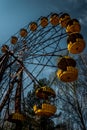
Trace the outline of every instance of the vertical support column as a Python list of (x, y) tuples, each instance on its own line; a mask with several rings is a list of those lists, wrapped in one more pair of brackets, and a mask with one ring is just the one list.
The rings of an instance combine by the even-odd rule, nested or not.
[[(20, 113), (21, 115), (21, 96), (22, 82), (22, 68), (20, 66), (19, 71), (19, 73), (17, 79), (17, 87), (15, 97), (15, 113)], [(16, 126), (15, 130), (22, 130), (22, 124), (21, 120), (17, 120), (19, 121), (16, 121)]]
[(8, 62), (9, 54), (8, 53), (4, 54), (4, 55), (0, 57), (0, 83), (3, 77), (4, 72), (6, 68), (7, 62)]
[[(18, 77), (17, 81), (18, 79), (17, 83), (17, 87), (15, 97), (15, 112), (20, 113), (21, 113), (21, 95), (22, 81), (22, 72), (20, 72), (18, 76)], [(21, 70), (20, 69), (20, 71), (21, 71)]]

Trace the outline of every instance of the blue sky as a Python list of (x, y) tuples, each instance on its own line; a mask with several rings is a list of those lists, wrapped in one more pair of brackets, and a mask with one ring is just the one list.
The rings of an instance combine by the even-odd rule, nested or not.
[(58, 12), (58, 13), (62, 12), (66, 12), (70, 14), (72, 18), (76, 18), (80, 21), (82, 28), (82, 32), (81, 32), (84, 36), (85, 40), (87, 40), (86, 36), (87, 34), (87, 0), (0, 0), (0, 44), (2, 44), (6, 42), (9, 38), (24, 26), (31, 22), (32, 21), (36, 20), (41, 16), (45, 16), (51, 13), (52, 12)]
[[(36, 21), (40, 16), (46, 16), (50, 14), (52, 12), (60, 13), (61, 12), (69, 13), (71, 17), (71, 18), (75, 18), (79, 20), (81, 24), (81, 32), (84, 37), (84, 38), (87, 44), (87, 0), (0, 0), (0, 46), (6, 42), (9, 38), (17, 32), (23, 27), (32, 21)], [(49, 70), (49, 68), (46, 72), (44, 69), (43, 75), (47, 73), (48, 75), (50, 71), (54, 69)], [(87, 51), (87, 46), (86, 49)]]

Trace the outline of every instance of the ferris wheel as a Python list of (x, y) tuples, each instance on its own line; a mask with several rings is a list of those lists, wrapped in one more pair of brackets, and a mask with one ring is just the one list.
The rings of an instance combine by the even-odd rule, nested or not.
[[(70, 15), (66, 13), (52, 13), (47, 16), (43, 16), (41, 17), (37, 20), (30, 23), (21, 29), (13, 36), (1, 47), (0, 58), (0, 108), (1, 116), (4, 121), (6, 112), (8, 109), (8, 119), (9, 121), (19, 123), (18, 120), (23, 120), (26, 118), (21, 114), (21, 102), (25, 96), (26, 96), (28, 91), (32, 89), (34, 84), (37, 84), (39, 87), (39, 79), (46, 77), (47, 79), (51, 72), (58, 70), (57, 71), (57, 76), (61, 82), (72, 82), (78, 79), (78, 71), (76, 67), (75, 69), (76, 63), (76, 62), (72, 57), (71, 59), (71, 55), (79, 54), (80, 53), (84, 50), (85, 46), (85, 42), (83, 37), (80, 33), (81, 27), (79, 21), (76, 19), (71, 19)], [(43, 93), (42, 94), (41, 96), (40, 91), (40, 87), (36, 92), (38, 96), (38, 97), (42, 98), (44, 92), (44, 98), (46, 96), (45, 92), (49, 95), (55, 95), (54, 91), (50, 89), (42, 87), (41, 89)], [(34, 107), (36, 114), (40, 114), (47, 116), (55, 113), (56, 109), (56, 108), (52, 106), (52, 112), (48, 115), (49, 112), (42, 114), (41, 112), (36, 111), (36, 108)], [(58, 65), (57, 63), (57, 59), (59, 59), (60, 58)], [(14, 117), (12, 117), (12, 113), (14, 113)], [(42, 104), (45, 106), (46, 108), (46, 104)]]

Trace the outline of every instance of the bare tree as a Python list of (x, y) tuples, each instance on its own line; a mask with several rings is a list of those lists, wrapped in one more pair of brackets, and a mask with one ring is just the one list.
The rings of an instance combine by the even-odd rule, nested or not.
[[(87, 122), (87, 75), (86, 77), (87, 73), (87, 66), (86, 62), (85, 63), (82, 61), (86, 61), (83, 58), (84, 57), (80, 56), (77, 63), (78, 63), (77, 66), (79, 70), (79, 73), (78, 80), (74, 82), (68, 83), (64, 83), (59, 80), (58, 81), (57, 77), (54, 83), (54, 86), (58, 87), (57, 88), (57, 93), (56, 102), (55, 102), (59, 110), (62, 111), (62, 115), (61, 120), (68, 122), (70, 125), (69, 127), (73, 128), (75, 130), (79, 129), (80, 130), (87, 130), (87, 124), (86, 126)], [(52, 75), (53, 77), (53, 74)]]

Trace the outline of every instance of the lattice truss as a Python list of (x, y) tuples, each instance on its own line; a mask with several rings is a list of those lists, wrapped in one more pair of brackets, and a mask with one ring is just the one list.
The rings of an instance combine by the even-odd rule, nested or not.
[[(57, 71), (58, 67), (57, 63), (59, 58), (64, 56), (65, 55), (72, 56), (71, 52), (76, 54), (78, 51), (78, 53), (82, 51), (85, 47), (85, 43), (82, 36), (79, 34), (80, 30), (80, 26), (78, 22), (78, 21), (73, 19), (69, 25), (68, 24), (66, 28), (66, 25), (70, 19), (69, 15), (65, 14), (67, 16), (60, 17), (64, 14), (62, 13), (58, 14), (54, 13), (51, 13), (51, 14), (45, 17), (41, 17), (36, 21), (32, 22), (25, 26), (20, 30), (13, 36), (1, 47), (0, 58), (0, 111), (2, 116), (3, 114), (3, 119), (5, 116), (5, 112), (9, 107), (9, 112), (15, 111), (15, 108), (18, 112), (21, 106), (19, 104), (19, 108), (17, 109), (18, 106), (15, 106), (15, 102), (17, 94), (17, 93), (22, 96), (20, 96), (21, 102), (25, 96), (26, 96), (28, 91), (32, 89), (34, 84), (39, 84), (39, 79), (44, 78), (44, 77), (48, 79), (50, 74)], [(72, 37), (76, 38), (84, 41), (80, 44), (80, 49), (78, 44), (74, 46), (75, 48), (75, 52), (73, 51), (73, 47), (69, 46), (72, 44), (68, 45), (67, 46), (67, 42), (75, 42), (77, 41), (72, 41)], [(70, 30), (69, 26), (74, 26), (73, 21), (77, 26), (76, 25), (77, 30), (73, 29)], [(71, 35), (73, 30), (76, 34)], [(67, 40), (67, 37), (71, 37), (71, 38)], [(78, 55), (74, 58), (78, 59)], [(64, 18), (66, 22), (64, 24)], [(22, 87), (17, 87), (20, 86)]]

